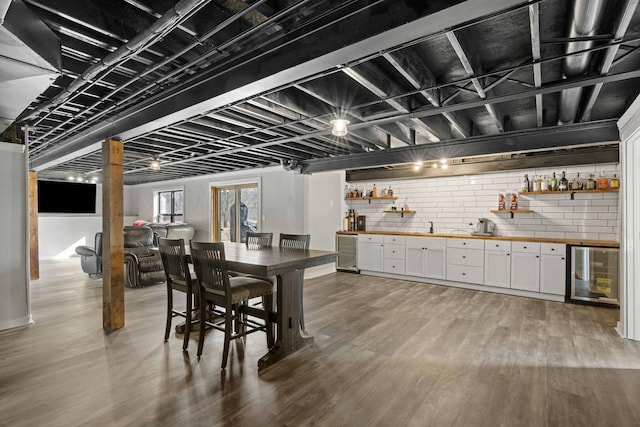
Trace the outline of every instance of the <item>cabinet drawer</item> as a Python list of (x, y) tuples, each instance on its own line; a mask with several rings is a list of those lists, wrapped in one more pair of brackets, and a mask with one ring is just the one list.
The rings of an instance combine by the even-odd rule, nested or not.
[(405, 264), (404, 259), (384, 259), (384, 272), (387, 273), (401, 274), (405, 275)]
[(384, 244), (384, 258), (395, 259), (405, 259), (405, 246), (398, 244)]
[(463, 249), (455, 248), (447, 248), (447, 263), (451, 264), (473, 266), (484, 267), (484, 251), (480, 250)]
[(442, 249), (446, 248), (446, 238), (416, 237), (407, 237), (405, 242), (407, 248), (430, 249)]
[(484, 247), (485, 251), (492, 251), (507, 252), (511, 251), (511, 242), (509, 241), (487, 240), (485, 240), (485, 245)]
[(484, 240), (478, 239), (466, 239), (449, 238), (447, 241), (447, 248), (458, 248), (479, 249), (484, 249)]
[(484, 268), (472, 266), (454, 265), (449, 264), (447, 267), (447, 280), (477, 284), (483, 284), (484, 278)]
[(383, 237), (385, 236), (379, 235), (363, 234), (359, 234), (358, 237), (358, 242), (377, 243), (383, 243)]
[(529, 253), (536, 253), (536, 254), (540, 253), (540, 243), (534, 242), (525, 242), (515, 241), (511, 243), (512, 252)]
[(404, 236), (398, 236), (386, 235), (381, 237), (383, 237), (383, 242), (386, 244), (400, 244), (404, 245), (406, 237)]
[(562, 255), (562, 256), (566, 255), (566, 245), (557, 243), (541, 243), (540, 253), (544, 255)]

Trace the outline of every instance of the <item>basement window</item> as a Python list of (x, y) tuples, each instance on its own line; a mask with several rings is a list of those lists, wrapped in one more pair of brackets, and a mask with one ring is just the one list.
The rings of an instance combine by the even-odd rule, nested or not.
[(183, 195), (184, 193), (182, 189), (178, 190), (157, 191), (157, 201), (156, 212), (155, 216), (158, 223), (166, 223), (183, 222), (184, 214), (184, 199)]

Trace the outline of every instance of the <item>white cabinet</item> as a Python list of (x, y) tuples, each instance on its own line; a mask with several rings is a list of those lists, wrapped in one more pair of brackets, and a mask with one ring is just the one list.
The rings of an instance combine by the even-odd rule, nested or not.
[(486, 240), (485, 245), (484, 258), (485, 262), (484, 267), (484, 284), (488, 286), (493, 286), (506, 288), (510, 288), (511, 284), (511, 242), (505, 241)]
[(447, 248), (446, 257), (446, 279), (459, 282), (463, 282), (477, 284), (483, 284), (484, 280), (484, 241), (479, 239), (466, 239), (448, 238), (446, 241)]
[(405, 236), (384, 236), (383, 239), (383, 270), (385, 273), (400, 274), (405, 275)]
[(440, 238), (407, 237), (406, 242), (405, 275), (441, 279), (446, 279), (446, 239)]
[(383, 236), (378, 235), (360, 234), (358, 236), (358, 248), (357, 255), (358, 263), (357, 267), (361, 270), (365, 270), (381, 272), (384, 271), (384, 265), (383, 261), (384, 257), (384, 251)]
[(540, 272), (540, 244), (533, 242), (512, 242), (511, 263), (511, 288), (516, 289), (535, 292), (539, 292), (540, 288), (539, 282)]
[(562, 244), (552, 244), (542, 243), (541, 248), (540, 277), (540, 292), (564, 296), (566, 293), (566, 245)]

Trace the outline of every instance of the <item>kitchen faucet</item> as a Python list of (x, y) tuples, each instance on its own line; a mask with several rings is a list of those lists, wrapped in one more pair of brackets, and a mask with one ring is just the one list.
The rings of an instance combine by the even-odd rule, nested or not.
[(429, 221), (430, 225), (429, 233), (432, 234), (434, 234), (434, 229), (433, 222), (431, 221)]

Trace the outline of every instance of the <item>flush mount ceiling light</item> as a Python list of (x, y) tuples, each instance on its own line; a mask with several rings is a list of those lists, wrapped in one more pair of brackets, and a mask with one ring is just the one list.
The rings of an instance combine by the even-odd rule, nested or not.
[(335, 119), (330, 121), (333, 127), (332, 130), (332, 134), (336, 136), (346, 136), (348, 132), (347, 127), (347, 125), (351, 123), (348, 120), (344, 119)]
[(159, 170), (160, 168), (160, 161), (158, 157), (154, 157), (151, 161), (150, 164), (150, 168), (153, 170)]

